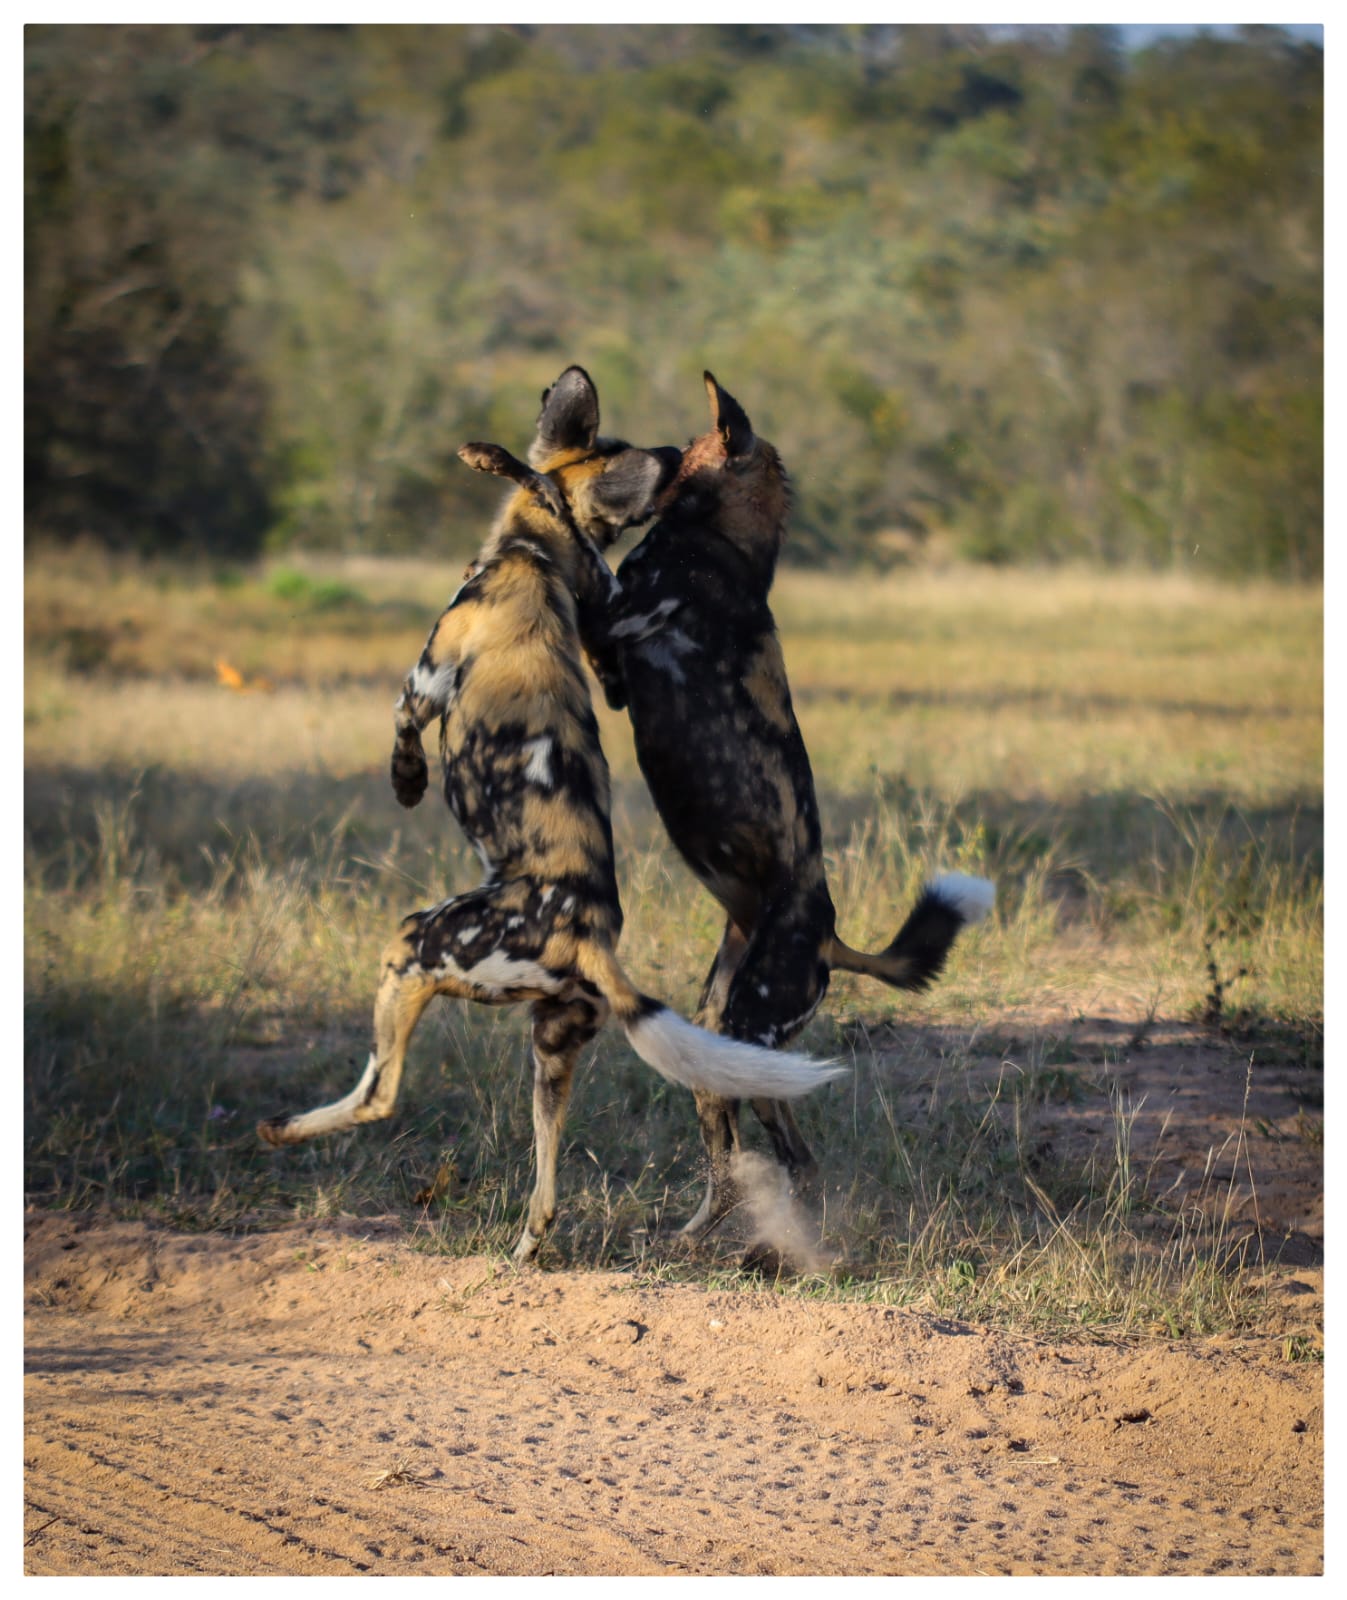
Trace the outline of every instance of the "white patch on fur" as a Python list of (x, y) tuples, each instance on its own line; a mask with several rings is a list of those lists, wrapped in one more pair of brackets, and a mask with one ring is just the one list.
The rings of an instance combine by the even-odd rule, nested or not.
[(679, 630), (674, 629), (653, 638), (644, 639), (638, 643), (641, 655), (652, 666), (668, 675), (676, 684), (683, 684), (687, 679), (682, 667), (682, 657), (700, 651), (700, 646)]
[(542, 892), (540, 896), (540, 906), (546, 906), (555, 892), (555, 885), (548, 885)]
[(502, 950), (495, 950), (462, 975), (470, 982), (478, 986), (508, 990), (517, 989), (540, 989), (553, 994), (561, 986), (559, 979), (538, 963), (515, 959)]
[(995, 903), (995, 887), (991, 880), (978, 876), (954, 872), (943, 874), (930, 883), (929, 888), (945, 904), (959, 913), (966, 924), (979, 922), (990, 912)]
[(527, 762), (524, 768), (525, 777), (543, 787), (550, 789), (553, 785), (553, 778), (551, 769), (552, 741), (551, 736), (543, 735), (525, 742), (521, 749), (529, 753)]
[(470, 968), (464, 968), (451, 957), (444, 957), (435, 967), (426, 969), (432, 978), (453, 977), (480, 988), (506, 995), (515, 991), (540, 991), (549, 995), (556, 994), (564, 982), (535, 961), (515, 959), (505, 951), (498, 949), (489, 953)]
[(677, 598), (668, 598), (658, 603), (652, 611), (643, 615), (629, 617), (614, 626), (610, 631), (610, 637), (637, 641), (645, 638), (663, 625), (682, 602)]
[(411, 682), (414, 693), (442, 712), (452, 705), (456, 691), (458, 672), (457, 664), (452, 662), (445, 663), (432, 672), (419, 662), (411, 673)]
[(471, 927), (460, 931), (457, 936), (457, 942), (461, 943), (465, 943), (469, 942), (476, 937), (481, 930), (479, 925), (475, 925)]
[(657, 1011), (637, 1019), (626, 1027), (627, 1037), (640, 1058), (671, 1082), (733, 1098), (753, 1097), (794, 1098), (846, 1074), (849, 1069), (836, 1063), (768, 1049), (710, 1033), (688, 1022), (664, 1006)]

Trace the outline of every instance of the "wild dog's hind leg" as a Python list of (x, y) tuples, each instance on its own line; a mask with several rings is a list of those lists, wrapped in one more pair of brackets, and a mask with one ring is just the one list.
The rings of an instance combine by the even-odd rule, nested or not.
[[(765, 907), (734, 972), (720, 1019), (721, 1033), (777, 1048), (784, 1048), (807, 1024), (825, 995), (831, 973), (818, 951), (832, 931), (832, 903), (819, 895), (798, 897), (792, 893)], [(759, 1098), (749, 1102), (770, 1138), (777, 1159), (795, 1179), (812, 1175), (818, 1168), (787, 1101)]]
[(711, 1031), (720, 1031), (720, 1020), (729, 997), (730, 987), (737, 968), (749, 944), (748, 936), (736, 923), (733, 918), (728, 918), (716, 955), (705, 980), (693, 1022)]
[(547, 931), (536, 886), (523, 879), (475, 890), (405, 919), (396, 938), (384, 950), (375, 1008), (374, 1049), (359, 1083), (344, 1099), (303, 1114), (272, 1119), (258, 1125), (259, 1136), (273, 1145), (291, 1144), (388, 1117), (394, 1108), (409, 1039), (427, 1003), (437, 993), (495, 1005), (536, 999), (559, 992), (563, 982), (537, 959)]
[(532, 1052), (534, 1075), (535, 1184), (529, 1206), (526, 1224), (513, 1254), (517, 1262), (531, 1261), (554, 1219), (556, 1208), (555, 1179), (560, 1140), (578, 1057), (602, 1027), (609, 1008), (600, 996), (578, 993), (572, 999), (539, 1000), (532, 1006)]
[[(692, 1239), (709, 1230), (736, 1205), (740, 1196), (730, 1174), (731, 1157), (741, 1146), (738, 1120), (739, 1102), (705, 1092), (695, 1092), (697, 1113), (708, 1164), (706, 1193), (696, 1213), (681, 1229), (682, 1236)], [(731, 917), (727, 922), (714, 962), (705, 980), (694, 1022), (712, 1031), (722, 1031), (720, 1024), (734, 975), (748, 944), (746, 936)]]
[(416, 935), (422, 921), (420, 915), (407, 918), (399, 933), (383, 953), (374, 1022), (374, 1046), (362, 1076), (353, 1090), (340, 1100), (302, 1114), (270, 1119), (258, 1124), (258, 1134), (267, 1142), (277, 1146), (297, 1143), (390, 1116), (395, 1102), (408, 1043), (425, 1007), (437, 989), (436, 979), (417, 964), (415, 952)]
[(787, 1101), (755, 1098), (750, 1103), (761, 1124), (767, 1133), (777, 1161), (786, 1167), (793, 1181), (811, 1178), (818, 1170), (816, 1162)]
[[(803, 1028), (821, 1001), (828, 984), (828, 968), (817, 956), (819, 936), (815, 923), (822, 921), (831, 932), (831, 905), (787, 895), (761, 909), (751, 935), (746, 935), (730, 918), (703, 990), (696, 1021), (725, 1035), (774, 1047), (783, 1047)], [(730, 1174), (730, 1158), (739, 1148), (738, 1103), (700, 1095), (696, 1104), (709, 1160), (707, 1193), (696, 1214), (682, 1230), (688, 1236), (707, 1231), (735, 1205), (740, 1197)], [(787, 1101), (756, 1097), (750, 1103), (769, 1137), (776, 1159), (796, 1179), (810, 1177), (818, 1168)]]

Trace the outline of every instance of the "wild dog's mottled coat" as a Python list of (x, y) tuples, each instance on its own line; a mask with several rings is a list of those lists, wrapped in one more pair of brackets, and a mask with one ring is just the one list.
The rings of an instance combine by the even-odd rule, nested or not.
[[(952, 875), (929, 886), (887, 951), (868, 956), (839, 940), (823, 860), (819, 813), (808, 755), (793, 710), (784, 662), (768, 600), (790, 503), (787, 475), (775, 447), (756, 436), (742, 407), (706, 374), (714, 427), (689, 445), (656, 525), (623, 561), (609, 607), (582, 617), (584, 643), (611, 705), (629, 710), (639, 762), (667, 832), (688, 864), (729, 913), (722, 943), (704, 988), (698, 1020), (731, 1036), (779, 1046), (799, 1032), (823, 999), (832, 966), (866, 973), (903, 988), (922, 988), (938, 974), (960, 926), (984, 914), (992, 901), (989, 882)], [(738, 1138), (736, 1109), (707, 1095), (697, 1099), (713, 1167), (708, 1198), (689, 1228), (714, 1221), (730, 1194), (724, 1173)], [(785, 1105), (754, 1102), (782, 1160), (797, 1171), (813, 1165), (810, 1152)]]
[(614, 954), (622, 925), (613, 855), (609, 779), (581, 661), (575, 593), (602, 595), (609, 576), (588, 535), (607, 537), (645, 510), (677, 460), (597, 438), (597, 407), (587, 375), (570, 368), (550, 394), (531, 469), (496, 446), (464, 446), (465, 461), (517, 483), (484, 548), (434, 629), (396, 704), (391, 780), (402, 804), (418, 804), (429, 784), (421, 730), (438, 717), (445, 799), (486, 865), (483, 886), (408, 917), (384, 953), (371, 1060), (356, 1090), (332, 1106), (260, 1124), (260, 1135), (275, 1145), (291, 1143), (391, 1114), (410, 1034), (431, 996), (443, 993), (495, 1004), (532, 1002), (537, 1180), (517, 1256), (531, 1257), (554, 1215), (556, 1153), (576, 1060), (612, 1009), (639, 1055), (666, 1076), (700, 1092), (796, 1094), (835, 1076), (837, 1069), (722, 1039), (693, 1028), (632, 986)]

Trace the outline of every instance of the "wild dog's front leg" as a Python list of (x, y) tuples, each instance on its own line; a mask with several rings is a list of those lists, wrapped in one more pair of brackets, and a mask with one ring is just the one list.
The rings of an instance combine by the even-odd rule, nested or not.
[(535, 1185), (530, 1202), (526, 1224), (513, 1254), (517, 1262), (532, 1260), (554, 1219), (556, 1207), (555, 1178), (561, 1135), (578, 1057), (602, 1026), (607, 1014), (607, 1003), (581, 995), (571, 1000), (539, 1000), (532, 1007), (532, 1049), (534, 1072)]
[(410, 809), (420, 803), (428, 786), (428, 765), (422, 741), (422, 729), (435, 713), (435, 707), (427, 695), (417, 693), (414, 685), (417, 674), (421, 671), (420, 664), (405, 682), (401, 695), (395, 705), (395, 739), (390, 764), (390, 777), (395, 796), (401, 805)]
[(397, 937), (384, 951), (374, 1019), (375, 1045), (357, 1087), (340, 1100), (303, 1114), (269, 1119), (258, 1124), (259, 1137), (275, 1146), (293, 1144), (388, 1117), (392, 1112), (400, 1082), (408, 1043), (424, 1008), (439, 986), (434, 976), (423, 971), (416, 958), (416, 936), (422, 920), (414, 915), (405, 921)]
[(428, 786), (428, 765), (419, 729), (407, 728), (397, 732), (390, 762), (390, 777), (395, 796), (401, 805), (410, 809), (420, 803)]
[(576, 542), (580, 549), (576, 591), (577, 623), (586, 657), (604, 692), (608, 705), (617, 711), (626, 707), (628, 697), (620, 644), (613, 639), (609, 630), (621, 590), (619, 581), (596, 546), (582, 535), (576, 534)]
[(428, 788), (428, 768), (421, 737), (422, 731), (435, 716), (443, 717), (454, 701), (468, 617), (478, 601), (478, 574), (470, 569), (469, 577), (431, 631), (418, 662), (406, 678), (394, 709), (395, 739), (389, 772), (396, 799), (409, 809), (419, 803)]
[(421, 741), (421, 729), (411, 717), (405, 717), (406, 688), (402, 688), (402, 697), (395, 707), (394, 753), (389, 763), (389, 775), (399, 804), (411, 810), (411, 806), (420, 805), (430, 781), (430, 769), (426, 762), (426, 750)]

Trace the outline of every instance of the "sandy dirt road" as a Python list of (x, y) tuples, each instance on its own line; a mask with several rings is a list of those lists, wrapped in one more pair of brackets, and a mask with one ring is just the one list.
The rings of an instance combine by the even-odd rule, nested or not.
[[(445, 1260), (416, 1251), (398, 1220), (298, 1226), (236, 1238), (180, 1235), (136, 1223), (31, 1214), (26, 1220), (25, 1571), (34, 1574), (1313, 1574), (1323, 1569), (1323, 1365), (1284, 1361), (1278, 1340), (1112, 1346), (1038, 1342), (910, 1312), (672, 1286), (641, 1287), (621, 1274), (503, 1270), (486, 1259)], [(1322, 1290), (1322, 1272), (1308, 1271), (1305, 1291)]]

